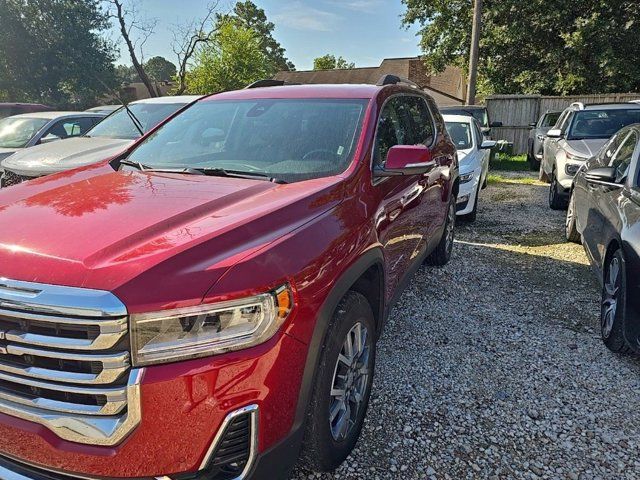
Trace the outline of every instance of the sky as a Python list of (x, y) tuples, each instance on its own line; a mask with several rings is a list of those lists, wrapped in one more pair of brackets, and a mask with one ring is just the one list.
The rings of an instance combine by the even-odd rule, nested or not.
[[(400, 18), (404, 8), (400, 0), (296, 0), (292, 1), (270, 0), (253, 0), (259, 7), (264, 9), (269, 20), (276, 24), (274, 36), (286, 50), (287, 56), (295, 65), (297, 70), (307, 70), (313, 68), (313, 59), (328, 53), (343, 57), (350, 62), (355, 62), (357, 67), (376, 66), (385, 58), (417, 56), (420, 52), (415, 26), (408, 30), (403, 27)], [(139, 16), (157, 20), (156, 32), (144, 45), (144, 58), (160, 55), (175, 63), (176, 59), (171, 47), (172, 31), (175, 25), (186, 23), (189, 19), (203, 17), (208, 0), (139, 0)], [(121, 57), (118, 63), (131, 64), (126, 49), (120, 44)], [(232, 8), (233, 2), (229, 1), (221, 7), (225, 12)], [(114, 32), (113, 38), (118, 39)]]

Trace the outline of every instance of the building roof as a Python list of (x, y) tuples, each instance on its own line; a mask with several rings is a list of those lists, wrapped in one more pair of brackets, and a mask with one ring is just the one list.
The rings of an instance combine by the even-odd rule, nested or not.
[(461, 70), (456, 67), (447, 67), (444, 72), (434, 75), (428, 75), (424, 61), (418, 57), (384, 59), (379, 67), (365, 67), (349, 69), (320, 70), (306, 71), (282, 71), (277, 73), (274, 78), (292, 83), (307, 84), (376, 84), (383, 75), (392, 74), (409, 80), (417, 84), (424, 90), (431, 94), (439, 105), (455, 105), (463, 103), (465, 88), (464, 78)]

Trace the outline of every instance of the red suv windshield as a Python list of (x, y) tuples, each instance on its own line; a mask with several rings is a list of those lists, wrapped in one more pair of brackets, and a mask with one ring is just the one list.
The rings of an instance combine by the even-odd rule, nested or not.
[(314, 99), (252, 99), (248, 100), (206, 101), (197, 103), (165, 125), (133, 151), (128, 160), (159, 168), (216, 168), (239, 172), (263, 174), (292, 182), (340, 174), (347, 168), (354, 154), (368, 100)]

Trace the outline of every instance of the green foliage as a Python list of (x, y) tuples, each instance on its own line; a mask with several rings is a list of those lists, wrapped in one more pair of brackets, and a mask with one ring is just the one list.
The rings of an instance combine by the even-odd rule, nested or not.
[(160, 56), (155, 56), (146, 61), (143, 66), (145, 71), (151, 80), (158, 82), (173, 80), (177, 73), (176, 65)]
[[(481, 94), (503, 93), (578, 94), (636, 91), (640, 88), (640, 63), (634, 60), (640, 57), (640, 3), (636, 0), (557, 0), (551, 3), (546, 0), (484, 0), (479, 70)], [(466, 67), (471, 35), (472, 0), (402, 0), (406, 7), (404, 21), (406, 25), (420, 24), (421, 45), (427, 65), (432, 72), (442, 71), (447, 64)]]
[(187, 89), (190, 94), (205, 94), (242, 88), (254, 81), (272, 76), (272, 66), (262, 46), (259, 34), (252, 29), (238, 25), (236, 22), (222, 20), (212, 42), (206, 44), (200, 49), (195, 58), (195, 65), (187, 75)]
[(314, 70), (320, 70), (343, 69), (350, 69), (355, 68), (355, 63), (351, 62), (347, 62), (342, 56), (336, 57), (330, 54), (325, 55), (314, 59)]
[(513, 156), (502, 154), (497, 154), (496, 159), (491, 162), (491, 170), (516, 171), (529, 171), (530, 169), (529, 163), (527, 161), (526, 155), (517, 155)]
[(264, 10), (258, 7), (250, 0), (236, 2), (232, 14), (221, 15), (217, 15), (217, 23), (218, 25), (231, 20), (236, 26), (254, 30), (260, 42), (261, 47), (269, 65), (269, 71), (272, 71), (269, 77), (279, 71), (295, 70), (295, 65), (286, 58), (286, 50), (274, 39), (273, 34), (275, 27), (274, 23), (268, 21)]
[(113, 47), (100, 37), (99, 33), (109, 28), (108, 19), (105, 13), (101, 11), (98, 0), (0, 0), (0, 91), (5, 100), (43, 103), (62, 108), (81, 108), (95, 104), (97, 99), (117, 84), (113, 63), (114, 53)]

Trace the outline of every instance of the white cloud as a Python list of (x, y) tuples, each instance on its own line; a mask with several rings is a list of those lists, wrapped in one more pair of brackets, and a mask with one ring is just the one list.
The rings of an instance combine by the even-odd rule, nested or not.
[(286, 9), (273, 16), (273, 20), (276, 24), (299, 30), (309, 30), (325, 32), (329, 32), (335, 30), (336, 25), (343, 18), (338, 15), (330, 12), (323, 11), (306, 5), (299, 1), (289, 3)]
[(382, 5), (382, 0), (330, 0), (329, 3), (333, 5), (349, 9), (350, 10), (359, 11), (365, 13), (375, 13), (372, 11)]

